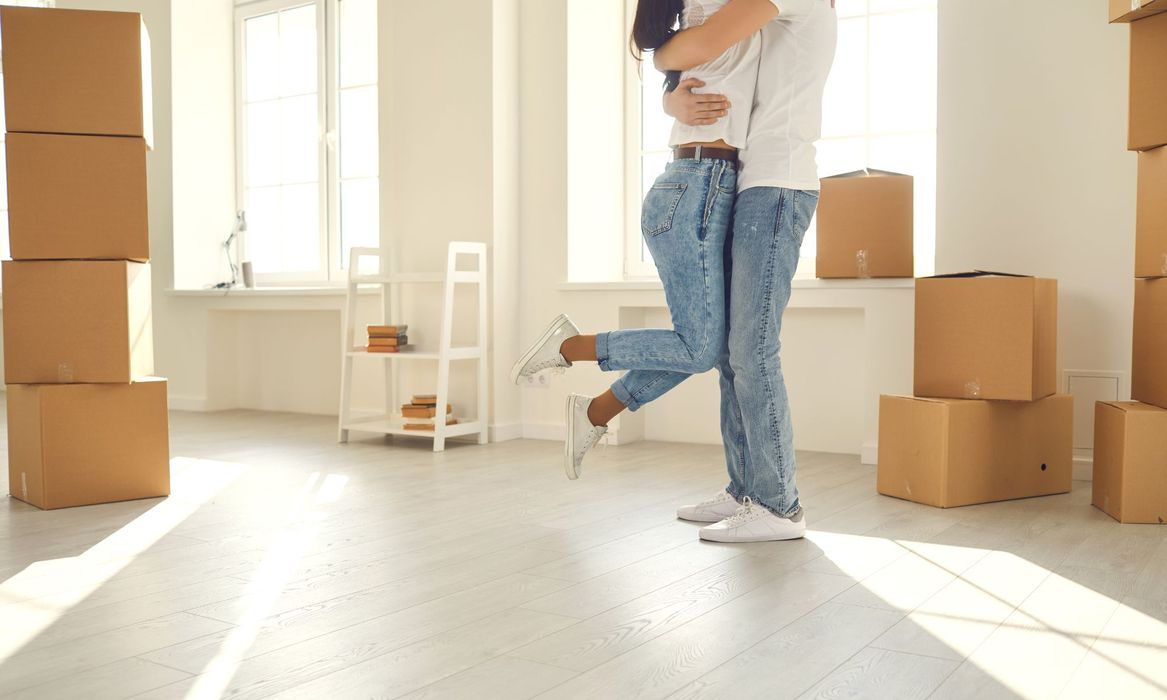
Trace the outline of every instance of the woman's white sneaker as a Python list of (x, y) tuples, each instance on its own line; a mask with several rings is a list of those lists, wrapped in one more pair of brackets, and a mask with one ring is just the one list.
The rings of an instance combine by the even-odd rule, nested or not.
[(733, 515), (715, 524), (704, 527), (700, 530), (700, 538), (704, 540), (728, 543), (740, 543), (798, 539), (804, 537), (806, 529), (804, 510), (800, 509), (790, 517), (784, 518), (776, 515), (766, 508), (754, 503), (747, 497)]
[(728, 492), (723, 490), (713, 498), (696, 504), (680, 506), (677, 511), (677, 519), (695, 522), (717, 523), (733, 515), (737, 511), (739, 504)]
[(571, 367), (572, 363), (566, 360), (559, 351), (564, 340), (579, 335), (579, 330), (566, 315), (561, 314), (550, 325), (540, 338), (523, 353), (513, 366), (510, 375), (511, 383), (518, 384), (522, 378), (534, 375), (546, 370)]
[(588, 408), (592, 402), (591, 398), (574, 394), (568, 396), (566, 404), (566, 417), (567, 435), (565, 443), (564, 460), (565, 471), (569, 479), (578, 479), (582, 471), (582, 462), (586, 452), (598, 443), (607, 430), (607, 426), (594, 426), (588, 417)]

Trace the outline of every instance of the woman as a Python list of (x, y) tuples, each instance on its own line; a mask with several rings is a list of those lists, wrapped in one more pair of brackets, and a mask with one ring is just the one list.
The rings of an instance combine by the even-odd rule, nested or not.
[[(579, 478), (585, 453), (605, 434), (609, 421), (624, 410), (636, 411), (693, 374), (702, 373), (718, 365), (726, 351), (727, 328), (726, 321), (725, 246), (730, 229), (737, 186), (738, 152), (745, 144), (758, 69), (760, 41), (756, 30), (736, 38), (721, 55), (684, 73), (684, 79), (703, 81), (710, 91), (726, 95), (724, 118), (692, 126), (675, 123), (670, 141), (674, 157), (645, 198), (642, 211), (642, 233), (660, 274), (674, 329), (621, 330), (584, 336), (565, 315), (560, 315), (512, 367), (511, 381), (577, 362), (594, 361), (605, 371), (630, 370), (599, 397), (568, 396), (566, 408), (567, 436), (563, 463), (569, 479)], [(672, 37), (678, 24), (684, 29), (701, 25), (716, 12), (766, 12), (770, 4), (732, 3), (728, 0), (639, 0), (631, 40), (638, 58), (663, 46)]]

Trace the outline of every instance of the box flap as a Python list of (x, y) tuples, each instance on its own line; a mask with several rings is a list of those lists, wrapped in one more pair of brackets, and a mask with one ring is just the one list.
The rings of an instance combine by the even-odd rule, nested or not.
[(1104, 406), (1118, 410), (1127, 413), (1159, 413), (1167, 415), (1167, 409), (1162, 408), (1136, 401), (1097, 401), (1098, 406)]
[(913, 176), (895, 172), (870, 168), (827, 176), (820, 179), (835, 179), (865, 177), (906, 177), (910, 178)]
[(992, 277), (1034, 278), (1033, 275), (1010, 273), (995, 271), (989, 271), (976, 269), (972, 271), (934, 275), (925, 279), (942, 279), (965, 278)]

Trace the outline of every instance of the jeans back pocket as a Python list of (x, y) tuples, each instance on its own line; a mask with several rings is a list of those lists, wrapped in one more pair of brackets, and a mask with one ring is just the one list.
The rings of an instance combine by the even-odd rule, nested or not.
[(687, 183), (658, 183), (653, 186), (646, 197), (642, 209), (642, 230), (645, 236), (656, 236), (669, 230), (672, 226), (675, 212), (687, 188)]

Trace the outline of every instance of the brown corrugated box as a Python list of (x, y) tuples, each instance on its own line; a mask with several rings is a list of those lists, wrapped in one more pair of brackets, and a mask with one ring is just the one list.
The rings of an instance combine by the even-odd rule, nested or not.
[(132, 384), (12, 385), (7, 390), (10, 495), (43, 510), (164, 496), (170, 493), (169, 448), (166, 381), (152, 377)]
[(2, 33), (5, 104), (8, 131), (141, 137), (152, 145), (150, 39), (140, 15), (136, 13), (13, 7), (0, 7), (0, 29)]
[(1053, 394), (1056, 390), (1057, 320), (1057, 280), (983, 272), (972, 272), (918, 279), (916, 283), (915, 324), (914, 395), (922, 397), (1031, 401)]
[(869, 169), (822, 179), (817, 215), (817, 251), (816, 276), (820, 278), (861, 278), (914, 277), (913, 225), (914, 221), (913, 177), (885, 171)]
[(153, 374), (150, 265), (124, 261), (4, 261), (2, 275), (5, 382), (11, 384), (74, 383), (127, 383)]
[(1071, 487), (1072, 461), (1073, 399), (1067, 395), (1056, 395), (1033, 402), (1012, 402), (884, 396), (880, 400), (877, 489), (882, 494), (943, 508), (1069, 492)]
[(1131, 24), (1130, 62), (1129, 123), (1128, 147), (1131, 150), (1143, 151), (1167, 145), (1167, 12), (1137, 20)]
[(1139, 153), (1136, 234), (1136, 254), (1135, 277), (1150, 277), (1167, 276), (1167, 146)]
[(1092, 504), (1122, 523), (1167, 523), (1167, 410), (1137, 402), (1097, 402), (1095, 416), (1093, 483)]
[(1110, 0), (1110, 22), (1115, 23), (1127, 23), (1167, 11), (1167, 0)]
[(1167, 409), (1167, 278), (1154, 279), (1136, 280), (1134, 314), (1134, 325), (1131, 396), (1135, 400)]
[(11, 254), (17, 260), (76, 259), (124, 259), (144, 261), (149, 260), (149, 242), (147, 204), (146, 145), (141, 138), (12, 133), (7, 138), (7, 160)]

